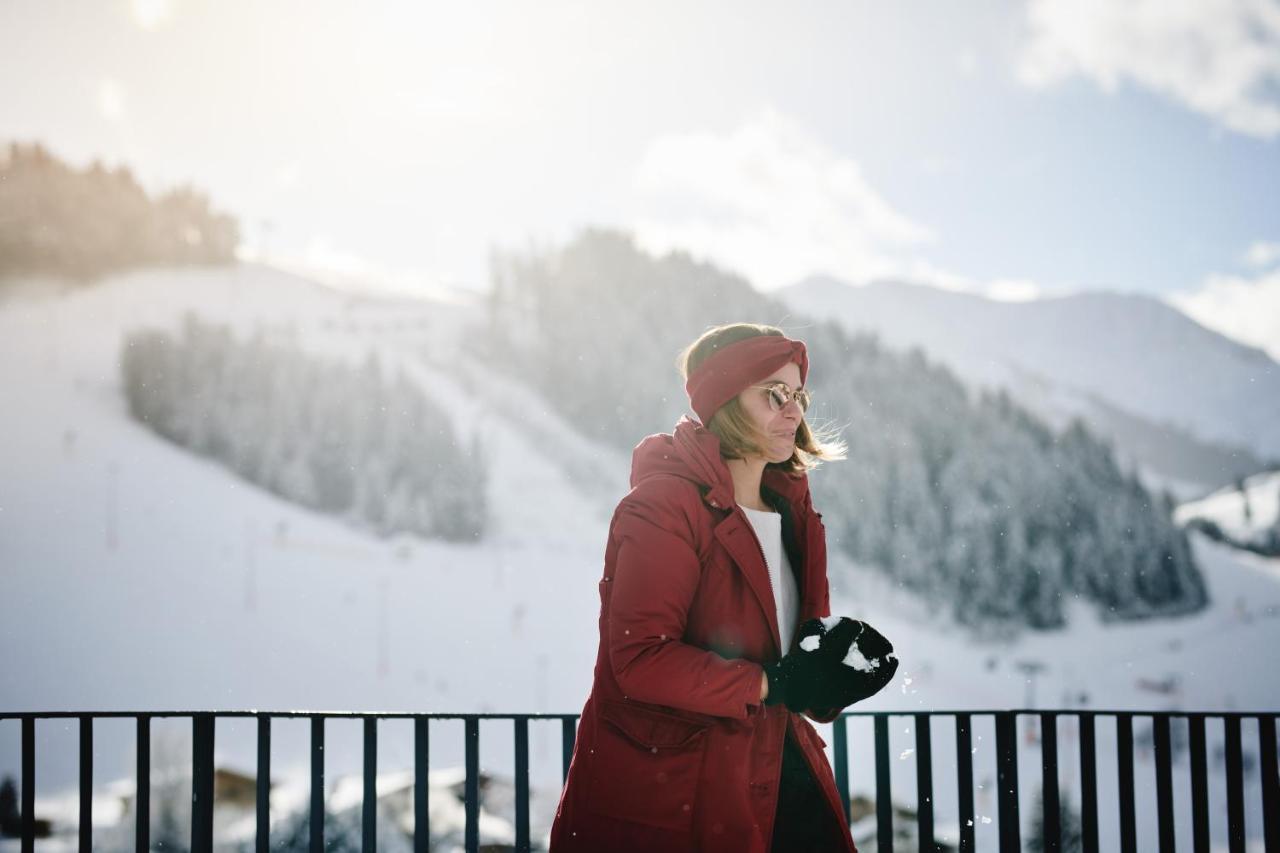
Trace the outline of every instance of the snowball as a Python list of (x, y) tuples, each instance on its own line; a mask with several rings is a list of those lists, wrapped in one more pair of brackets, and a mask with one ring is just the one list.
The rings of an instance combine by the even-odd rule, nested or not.
[(881, 662), (877, 659), (868, 660), (861, 652), (856, 643), (851, 644), (847, 655), (843, 660), (844, 665), (850, 666), (862, 672), (869, 672), (878, 667)]

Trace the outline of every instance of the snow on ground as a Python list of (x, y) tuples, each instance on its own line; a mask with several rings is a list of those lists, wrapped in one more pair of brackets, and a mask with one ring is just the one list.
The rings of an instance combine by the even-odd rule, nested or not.
[[(0, 382), (10, 403), (0, 446), (0, 634), (7, 664), (0, 670), (0, 710), (324, 709), (457, 712), (580, 711), (596, 654), (597, 582), (609, 513), (626, 488), (629, 458), (585, 441), (525, 388), (457, 358), (471, 306), (448, 303), (378, 302), (354, 298), (275, 271), (244, 266), (230, 270), (135, 273), (61, 295), (27, 296), (0, 306)], [(129, 419), (119, 388), (118, 353), (124, 332), (147, 325), (177, 326), (188, 309), (247, 333), (264, 324), (324, 357), (362, 359), (371, 348), (444, 397), (462, 435), (479, 430), (492, 463), (491, 498), (497, 523), (485, 543), (469, 545), (377, 538), (337, 520), (295, 507), (164, 441)], [(833, 613), (868, 620), (892, 640), (903, 663), (892, 686), (853, 711), (1024, 708), (1280, 710), (1280, 681), (1245, 652), (1273, 648), (1280, 637), (1280, 561), (1239, 553), (1198, 537), (1193, 541), (1213, 602), (1201, 615), (1142, 624), (1104, 625), (1088, 607), (1073, 608), (1069, 630), (1025, 635), (1011, 644), (967, 640), (881, 576), (832, 556)], [(41, 721), (37, 726), (37, 796), (55, 799), (76, 783), (75, 721)], [(983, 850), (994, 845), (994, 733), (989, 718), (978, 717), (974, 734), (977, 811), (993, 821), (976, 827)], [(530, 735), (532, 780), (553, 791), (533, 822), (545, 828), (560, 775), (559, 723), (534, 723)], [(953, 725), (943, 717), (932, 723), (937, 823), (955, 825)], [(108, 721), (97, 724), (95, 778), (103, 785), (132, 773), (132, 729)], [(278, 721), (274, 738), (273, 776), (294, 781), (307, 771), (305, 722)], [(913, 718), (892, 718), (894, 800), (915, 803)], [(326, 726), (328, 779), (359, 771), (361, 744), (358, 722), (334, 721)], [(221, 766), (254, 767), (252, 721), (219, 721), (216, 758)], [(1114, 727), (1101, 721), (1098, 744), (1104, 839), (1114, 830)], [(488, 773), (510, 774), (513, 737), (508, 722), (481, 725), (481, 764)], [(850, 722), (852, 790), (872, 796), (870, 720)], [(409, 766), (412, 732), (405, 720), (380, 725), (380, 770)], [(462, 760), (462, 723), (432, 723), (432, 768), (456, 767)], [(1023, 740), (1020, 765), (1024, 822), (1040, 775), (1038, 745)], [(1154, 811), (1150, 749), (1138, 747), (1139, 831)], [(1074, 719), (1060, 721), (1063, 791), (1077, 792)], [(0, 776), (18, 770), (18, 724), (0, 721)], [(1221, 726), (1209, 725), (1214, 814), (1222, 814)], [(1250, 835), (1261, 835), (1256, 759), (1246, 789)], [(1183, 815), (1189, 785), (1184, 754), (1175, 767), (1175, 792)], [(1256, 757), (1257, 724), (1244, 723), (1244, 747)], [(190, 729), (184, 721), (156, 720), (177, 739)], [(1138, 742), (1148, 722), (1136, 719)]]
[[(336, 357), (364, 358), (366, 336), (387, 347), (393, 310), (371, 321), (366, 306), (286, 275), (253, 268), (131, 275), (56, 297), (0, 307), (0, 379), (12, 404), (0, 448), (0, 552), (4, 575), (0, 623), (7, 664), (0, 670), (0, 705), (4, 710), (321, 709), (404, 711), (578, 711), (589, 685), (595, 649), (596, 588), (608, 516), (504, 414), (485, 411), (453, 382), (442, 390), (460, 429), (482, 428), (493, 471), (494, 530), (484, 545), (458, 545), (405, 538), (383, 541), (328, 517), (293, 506), (240, 480), (214, 462), (189, 455), (129, 419), (118, 386), (118, 352), (124, 331), (153, 324), (176, 325), (189, 307), (208, 320), (232, 320), (246, 334), (256, 322), (291, 324), (303, 346)], [(74, 727), (53, 720), (36, 726), (42, 784), (69, 784), (75, 777)], [(558, 780), (558, 729), (550, 722), (531, 730), (534, 770)], [(510, 724), (482, 725), (482, 761), (510, 761)], [(100, 770), (130, 772), (133, 744), (98, 740)], [(336, 769), (359, 768), (360, 737), (330, 736), (328, 756)], [(462, 737), (442, 722), (431, 753), (434, 765), (461, 761)], [(247, 731), (239, 741), (219, 736), (219, 759), (253, 767), (252, 741)], [(17, 723), (0, 723), (0, 772), (17, 770)], [(457, 307), (402, 309), (416, 325), (457, 322)], [(410, 343), (448, 341), (449, 328), (436, 337), (413, 326), (404, 334)], [(407, 744), (412, 733), (387, 723), (391, 740)], [(545, 427), (546, 412), (523, 413)]]
[(1226, 486), (1201, 499), (1178, 505), (1174, 516), (1180, 524), (1186, 524), (1193, 519), (1203, 519), (1214, 522), (1232, 542), (1263, 544), (1268, 531), (1280, 528), (1280, 471), (1268, 471), (1244, 478), (1240, 488), (1235, 485)]

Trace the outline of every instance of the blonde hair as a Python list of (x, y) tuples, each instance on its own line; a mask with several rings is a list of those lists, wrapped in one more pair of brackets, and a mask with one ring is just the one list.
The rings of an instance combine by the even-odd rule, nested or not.
[[(720, 438), (720, 450), (722, 458), (741, 459), (749, 455), (763, 456), (764, 450), (759, 432), (736, 396), (716, 411), (705, 426)], [(825, 428), (813, 428), (802, 415), (796, 435), (796, 446), (791, 457), (783, 462), (767, 463), (766, 467), (780, 468), (790, 473), (806, 472), (819, 466), (822, 461), (840, 460), (846, 457), (846, 445), (836, 434)], [(784, 335), (782, 330), (773, 326), (750, 323), (733, 323), (710, 328), (678, 353), (676, 365), (683, 379), (720, 348), (759, 335)]]

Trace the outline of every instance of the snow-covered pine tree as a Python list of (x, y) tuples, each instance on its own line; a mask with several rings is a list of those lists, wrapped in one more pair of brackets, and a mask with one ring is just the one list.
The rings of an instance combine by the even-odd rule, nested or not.
[(131, 415), (174, 443), (221, 462), (246, 479), (302, 505), (349, 519), (382, 535), (406, 533), (471, 542), (485, 530), (486, 470), (465, 449), (447, 412), (432, 401), (423, 388), (401, 375), (389, 383), (372, 353), (360, 367), (310, 357), (294, 343), (270, 343), (261, 333), (242, 343), (227, 328), (186, 317), (180, 338), (164, 330), (141, 330), (127, 337), (121, 359), (122, 382)]

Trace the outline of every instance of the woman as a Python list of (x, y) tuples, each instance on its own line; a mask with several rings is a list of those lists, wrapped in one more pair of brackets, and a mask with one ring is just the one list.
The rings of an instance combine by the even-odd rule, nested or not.
[(830, 616), (824, 527), (811, 502), (806, 472), (821, 460), (843, 458), (843, 444), (816, 436), (804, 421), (808, 365), (806, 347), (770, 326), (734, 324), (711, 329), (681, 353), (680, 367), (697, 421), (684, 416), (671, 434), (648, 435), (634, 450), (630, 492), (620, 502), (611, 521), (601, 582), (600, 642), (592, 689), (582, 712), (571, 765), (551, 833), (551, 853), (657, 851), (731, 852), (856, 851), (819, 735), (804, 717), (827, 723), (845, 706), (882, 688), (897, 669), (891, 646), (873, 628), (852, 620), (815, 619)]

